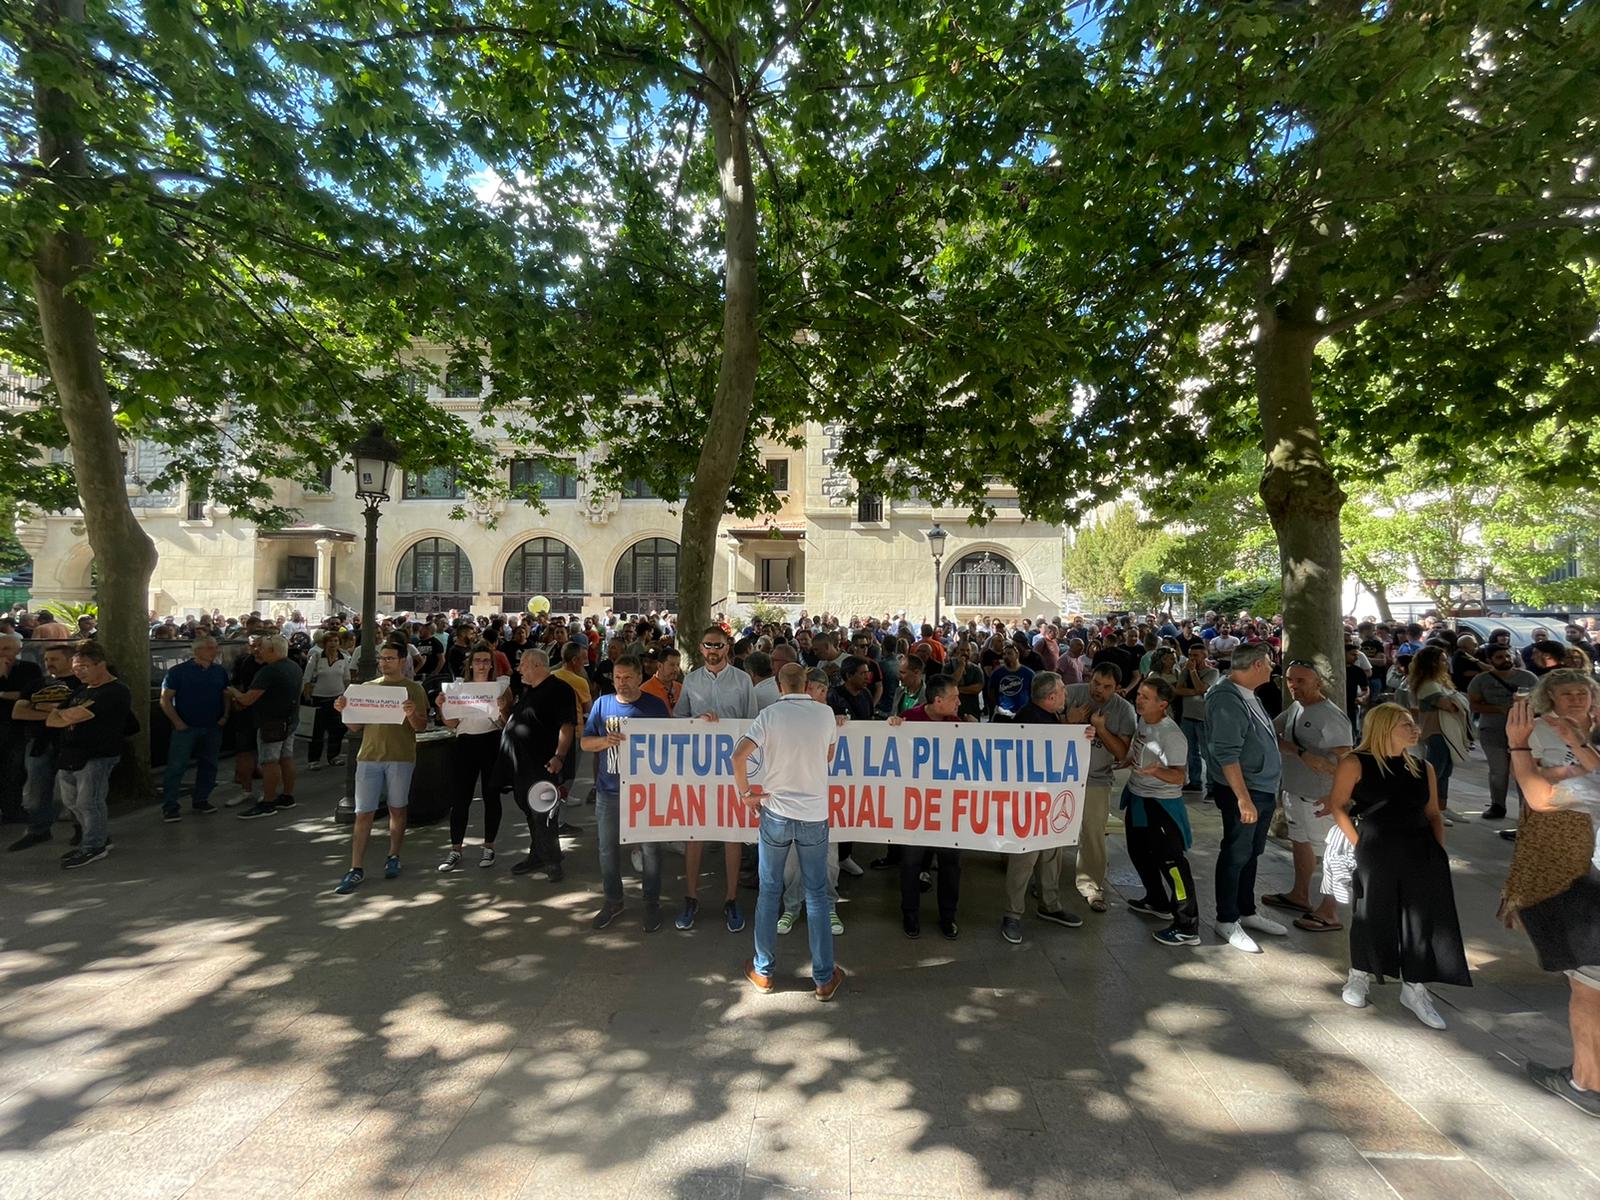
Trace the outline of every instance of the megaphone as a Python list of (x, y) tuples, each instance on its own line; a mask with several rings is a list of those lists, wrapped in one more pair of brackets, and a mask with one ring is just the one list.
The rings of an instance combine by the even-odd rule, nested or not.
[(533, 812), (543, 815), (551, 813), (560, 803), (560, 791), (556, 785), (547, 781), (541, 781), (532, 785), (529, 792), (529, 805)]

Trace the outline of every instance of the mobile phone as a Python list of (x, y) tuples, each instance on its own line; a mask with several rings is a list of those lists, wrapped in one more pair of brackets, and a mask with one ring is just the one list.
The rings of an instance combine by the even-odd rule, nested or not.
[(1529, 698), (1530, 694), (1530, 689), (1524, 687), (1516, 689), (1515, 698), (1521, 700), (1525, 700)]

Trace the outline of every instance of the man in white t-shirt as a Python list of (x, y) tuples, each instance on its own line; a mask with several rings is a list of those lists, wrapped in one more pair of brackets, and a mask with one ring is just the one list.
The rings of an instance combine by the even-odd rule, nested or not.
[(1224, 626), (1210, 642), (1208, 648), (1215, 659), (1228, 659), (1236, 648), (1242, 644), (1240, 639), (1233, 635), (1230, 627)]
[(1323, 678), (1315, 666), (1292, 662), (1285, 673), (1293, 702), (1274, 721), (1282, 763), (1282, 797), (1294, 863), (1294, 884), (1289, 892), (1260, 898), (1266, 904), (1302, 913), (1293, 923), (1307, 932), (1329, 932), (1341, 929), (1334, 898), (1325, 894), (1313, 905), (1310, 887), (1318, 856), (1333, 821), (1326, 808), (1338, 762), (1353, 749), (1353, 727), (1342, 707), (1326, 696)]
[[(812, 699), (806, 692), (807, 672), (800, 664), (787, 664), (778, 672), (779, 701), (760, 712), (739, 741), (733, 753), (733, 767), (740, 800), (759, 809), (759, 890), (754, 929), (755, 956), (746, 966), (746, 976), (759, 991), (771, 992), (785, 864), (792, 846), (797, 850), (806, 896), (813, 979), (818, 1000), (831, 1001), (846, 973), (834, 963), (827, 885), (829, 830), (827, 791), (828, 771), (837, 741), (837, 727), (832, 709)], [(752, 787), (748, 778), (748, 762), (758, 752), (762, 763), (762, 786)]]

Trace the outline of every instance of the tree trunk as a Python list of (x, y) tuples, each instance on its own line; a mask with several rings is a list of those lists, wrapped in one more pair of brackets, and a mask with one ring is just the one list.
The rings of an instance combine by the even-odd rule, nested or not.
[[(142, 733), (129, 740), (118, 789), (146, 797), (150, 788), (147, 702), (150, 692), (148, 590), (157, 555), (128, 504), (119, 436), (103, 367), (94, 314), (77, 299), (71, 286), (92, 270), (95, 256), (75, 209), (60, 209), (56, 227), (39, 232), (32, 263), (32, 280), (45, 350), (70, 443), (84, 523), (98, 573), (99, 635), (120, 678), (131, 690)], [(86, 177), (90, 170), (77, 110), (65, 92), (34, 82), (34, 98), (42, 163), (59, 176)], [(83, 19), (83, 0), (41, 0), (35, 8), (42, 30)]]
[(699, 661), (699, 634), (710, 622), (712, 577), (716, 559), (717, 532), (749, 426), (759, 359), (756, 201), (750, 153), (747, 103), (735, 94), (731, 47), (708, 47), (704, 52), (704, 70), (719, 85), (706, 95), (717, 163), (725, 228), (725, 293), (723, 346), (717, 384), (699, 459), (683, 511), (679, 567), (679, 640), (686, 654)]
[(1313, 395), (1313, 361), (1320, 335), (1315, 290), (1303, 285), (1287, 303), (1260, 305), (1253, 357), (1266, 463), (1260, 494), (1277, 536), (1282, 573), (1285, 656), (1314, 661), (1329, 681), (1331, 694), (1342, 699), (1344, 692), (1344, 633), (1342, 621), (1342, 548), (1339, 517), (1345, 497), (1325, 458)]
[(1393, 621), (1392, 610), (1387, 592), (1387, 585), (1381, 581), (1374, 583), (1367, 583), (1363, 581), (1363, 585), (1373, 596), (1377, 607), (1379, 620), (1384, 623), (1392, 625)]

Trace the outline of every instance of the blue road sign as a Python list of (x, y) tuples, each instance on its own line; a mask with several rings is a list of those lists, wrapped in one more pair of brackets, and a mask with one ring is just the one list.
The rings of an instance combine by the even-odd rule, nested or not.
[(1169, 582), (1161, 585), (1161, 593), (1167, 595), (1182, 595), (1185, 591), (1185, 587), (1184, 583)]

